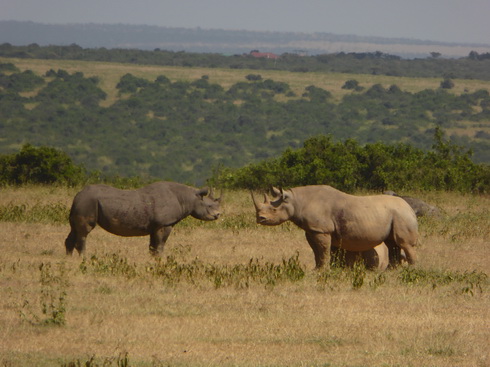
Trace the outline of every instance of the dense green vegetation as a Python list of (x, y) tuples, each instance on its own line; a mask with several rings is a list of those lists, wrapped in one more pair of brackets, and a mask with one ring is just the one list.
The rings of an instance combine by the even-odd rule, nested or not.
[(74, 185), (79, 184), (86, 179), (86, 173), (83, 167), (75, 164), (67, 154), (52, 147), (43, 147), (37, 148), (27, 144), (16, 154), (4, 155), (0, 155), (0, 183), (17, 185), (22, 184), (61, 184)]
[(443, 139), (441, 130), (437, 128), (434, 138), (433, 151), (425, 152), (410, 145), (402, 143), (390, 145), (379, 143), (368, 144), (361, 146), (357, 141), (349, 139), (344, 142), (333, 142), (331, 136), (321, 136), (308, 139), (302, 148), (294, 150), (288, 148), (280, 157), (263, 161), (237, 169), (223, 169), (215, 174), (212, 183), (232, 188), (264, 189), (273, 185), (287, 187), (321, 184), (329, 184), (343, 191), (352, 192), (360, 189), (376, 191), (383, 191), (387, 189), (403, 191), (410, 190), (454, 190), (464, 192), (488, 192), (490, 188), (490, 166), (474, 164), (470, 159), (471, 153)]
[(261, 78), (259, 73), (251, 75), (227, 89), (210, 81), (206, 75), (191, 82), (178, 81), (172, 82), (164, 74), (152, 81), (127, 74), (122, 77), (117, 86), (120, 95), (112, 105), (104, 107), (100, 103), (107, 95), (99, 86), (98, 77), (85, 77), (82, 72), (69, 73), (63, 70), (50, 70), (44, 75), (37, 75), (31, 71), (20, 72), (13, 64), (0, 64), (0, 154), (12, 154), (27, 142), (37, 146), (50, 146), (63, 150), (78, 164), (83, 164), (90, 171), (98, 170), (104, 175), (137, 176), (148, 178), (169, 179), (201, 185), (210, 175), (212, 169), (221, 166), (235, 168), (277, 156), (287, 148), (299, 149), (305, 140), (315, 135), (330, 134), (337, 142), (352, 138), (360, 144), (382, 142), (386, 144), (394, 144), (402, 141), (414, 147), (427, 150), (431, 148), (435, 128), (466, 127), (469, 120), (474, 127), (479, 126), (472, 137), (453, 139), (454, 143), (472, 150), (474, 162), (490, 162), (490, 134), (485, 130), (490, 120), (490, 95), (486, 89), (457, 95), (444, 88), (413, 93), (401, 90), (396, 84), (386, 88), (380, 85), (365, 88), (348, 79), (344, 88), (351, 88), (340, 102), (333, 100), (329, 91), (309, 85), (301, 95), (296, 95), (287, 83)]
[[(433, 151), (426, 152), (403, 143), (388, 145), (382, 143), (368, 144), (361, 146), (354, 140), (350, 139), (342, 143), (333, 143), (331, 136), (321, 136), (308, 139), (302, 148), (296, 150), (288, 149), (278, 158), (266, 160), (237, 169), (222, 168), (215, 171), (209, 182), (214, 186), (238, 189), (258, 189), (277, 185), (287, 187), (320, 184), (329, 184), (349, 193), (360, 189), (378, 191), (389, 189), (398, 190), (447, 190), (465, 192), (485, 193), (490, 191), (490, 166), (471, 162), (471, 153), (444, 140), (441, 129), (436, 129), (434, 140)], [(59, 184), (78, 185), (91, 182), (100, 182), (102, 178), (93, 172), (89, 177), (82, 166), (76, 166), (66, 154), (53, 148), (45, 147), (36, 148), (27, 144), (16, 154), (0, 156), (0, 184)], [(10, 206), (0, 211), (0, 218), (26, 216), (26, 208)], [(112, 178), (110, 184), (122, 187), (137, 187), (144, 183), (138, 178), (128, 179)], [(58, 215), (59, 208), (53, 208), (52, 212)]]
[(25, 46), (15, 46), (8, 43), (0, 44), (0, 56), (6, 57), (48, 59), (63, 59), (93, 61), (102, 61), (126, 63), (194, 67), (246, 69), (265, 70), (286, 70), (296, 72), (333, 72), (363, 74), (380, 74), (392, 76), (429, 77), (490, 80), (490, 53), (480, 54), (472, 50), (467, 57), (456, 59), (447, 59), (436, 57), (430, 57), (422, 59), (401, 59), (400, 57), (379, 52), (367, 53), (349, 53), (323, 54), (311, 56), (302, 56), (295, 54), (285, 53), (278, 59), (255, 58), (251, 56), (239, 55), (226, 56), (218, 53), (206, 53), (176, 52), (157, 49), (151, 51), (131, 49), (83, 48), (75, 44), (64, 46), (55, 45), (49, 46), (40, 46), (36, 44)]

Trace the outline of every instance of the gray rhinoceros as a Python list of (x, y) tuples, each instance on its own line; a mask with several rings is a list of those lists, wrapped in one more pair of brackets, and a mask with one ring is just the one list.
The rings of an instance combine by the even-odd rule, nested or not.
[(326, 185), (296, 187), (288, 190), (272, 188), (273, 202), (264, 194), (264, 203), (260, 202), (252, 195), (256, 211), (256, 221), (262, 225), (278, 225), (289, 220), (305, 231), (306, 238), (314, 253), (317, 268), (330, 266), (330, 256), (331, 246), (344, 249), (351, 252), (362, 252), (371, 250), (384, 242), (389, 249), (390, 263), (394, 265), (400, 261), (402, 249), (408, 262), (412, 265), (416, 260), (416, 253), (414, 248), (418, 238), (418, 223), (414, 212), (407, 202), (400, 198), (386, 195), (362, 196), (355, 196), (347, 194)]
[(209, 221), (215, 220), (221, 215), (220, 206), (221, 198), (215, 199), (211, 192), (208, 197), (209, 188), (198, 189), (174, 182), (156, 182), (144, 187), (133, 190), (123, 190), (104, 185), (89, 185), (84, 188), (75, 196), (70, 212), (69, 219), (71, 230), (65, 241), (66, 254), (70, 256), (75, 248), (81, 256), (85, 251), (86, 237), (97, 224), (110, 233), (121, 236), (150, 236), (150, 252), (155, 255), (161, 253), (174, 225), (186, 217), (190, 215), (197, 219)]
[(431, 216), (436, 216), (440, 214), (440, 210), (436, 207), (429, 204), (420, 199), (409, 196), (403, 196), (396, 193), (392, 191), (386, 191), (382, 194), (400, 197), (406, 201), (410, 205), (414, 211), (417, 217), (426, 216), (426, 215)]

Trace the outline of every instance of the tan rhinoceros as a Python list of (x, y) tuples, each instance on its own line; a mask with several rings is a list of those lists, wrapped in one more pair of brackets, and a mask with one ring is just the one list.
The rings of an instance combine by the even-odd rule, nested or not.
[(330, 266), (330, 256), (331, 246), (353, 252), (362, 252), (371, 250), (383, 242), (388, 246), (391, 264), (399, 264), (402, 249), (409, 264), (413, 264), (416, 260), (415, 246), (418, 238), (418, 226), (417, 219), (413, 210), (407, 202), (398, 197), (384, 195), (364, 196), (356, 196), (344, 193), (332, 187), (325, 185), (297, 187), (287, 190), (272, 188), (273, 200), (264, 195), (264, 203), (260, 202), (252, 195), (256, 211), (256, 221), (262, 225), (278, 225), (289, 220), (305, 231), (306, 238), (314, 253), (317, 268)]

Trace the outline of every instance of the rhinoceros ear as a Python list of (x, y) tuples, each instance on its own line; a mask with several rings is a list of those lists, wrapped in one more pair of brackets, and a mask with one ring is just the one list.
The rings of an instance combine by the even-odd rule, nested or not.
[(196, 195), (202, 198), (207, 195), (209, 191), (208, 187), (203, 187), (205, 188), (202, 188), (198, 190), (197, 189)]
[(281, 195), (282, 199), (284, 202), (288, 202), (291, 197), (290, 193), (286, 192), (281, 189)]

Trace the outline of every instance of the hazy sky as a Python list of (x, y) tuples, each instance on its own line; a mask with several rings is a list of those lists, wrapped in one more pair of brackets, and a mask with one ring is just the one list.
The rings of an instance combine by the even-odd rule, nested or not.
[(105, 23), (142, 24), (172, 27), (200, 27), (206, 29), (236, 29), (267, 31), (286, 31), (310, 33), (321, 32), (367, 36), (396, 37), (436, 41), (490, 44), (490, 0), (0, 0), (0, 20), (26, 20), (45, 23)]

